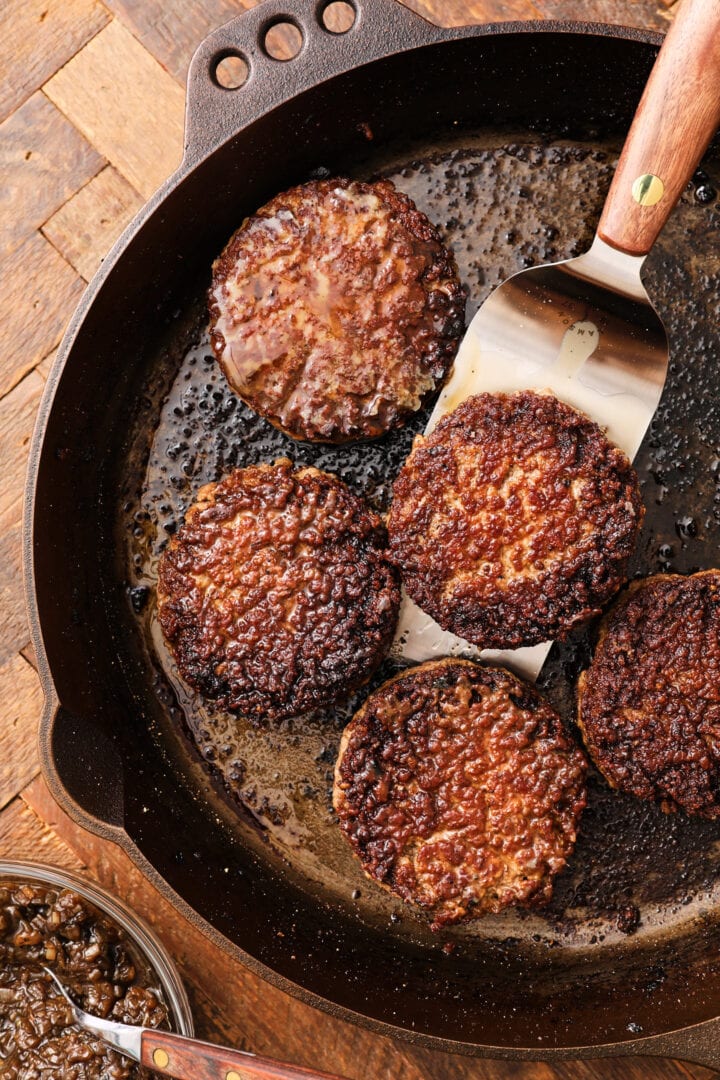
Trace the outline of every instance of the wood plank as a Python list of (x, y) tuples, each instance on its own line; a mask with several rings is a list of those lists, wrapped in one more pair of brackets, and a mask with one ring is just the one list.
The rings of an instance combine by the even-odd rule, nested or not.
[(89, 281), (117, 238), (143, 204), (142, 198), (128, 182), (112, 166), (108, 166), (64, 204), (45, 224), (42, 231), (52, 244), (85, 280)]
[(602, 22), (620, 25), (640, 26), (665, 32), (668, 27), (669, 15), (667, 7), (661, 0), (534, 0), (543, 18), (566, 19), (593, 22)]
[(688, 1063), (681, 1063), (682, 1066), (690, 1080), (716, 1080), (718, 1074), (716, 1070), (712, 1070), (699, 1065)]
[(31, 665), (36, 672), (38, 668), (37, 656), (32, 642), (29, 642), (19, 650), (19, 655), (25, 659), (27, 663)]
[(106, 0), (107, 7), (119, 18), (174, 77), (184, 87), (190, 60), (196, 48), (209, 33), (253, 5), (250, 0), (168, 0), (144, 0), (141, 4), (135, 0)]
[(108, 12), (99, 0), (2, 0), (0, 9), (0, 119), (4, 119), (36, 90), (108, 22)]
[(538, 0), (442, 0), (402, 0), (406, 5), (419, 14), (440, 26), (457, 26), (518, 19), (540, 18), (541, 14), (537, 5)]
[(38, 364), (34, 370), (46, 381), (56, 357), (57, 357), (58, 349), (54, 349)]
[(84, 869), (76, 854), (44, 823), (36, 815), (19, 796), (0, 813), (0, 850), (4, 859), (42, 862), (55, 866), (80, 872)]
[(0, 460), (3, 464), (3, 482), (0, 488), (0, 608), (2, 615), (0, 626), (0, 663), (4, 663), (22, 648), (29, 640), (22, 575), (22, 497), (30, 440), (37, 410), (44, 385), (43, 379), (33, 371), (9, 394), (0, 401)]
[(5, 257), (14, 250), (73, 194), (102, 168), (103, 159), (76, 129), (42, 93), (38, 91), (0, 125), (0, 170), (3, 180), (0, 196), (0, 256)]
[(686, 1063), (682, 1063), (688, 1076), (694, 1080), (716, 1080), (718, 1074), (716, 1070), (712, 1070), (698, 1065)]
[(144, 197), (148, 198), (180, 162), (183, 144), (184, 92), (145, 48), (117, 20), (113, 20), (60, 71), (44, 85), (44, 91), (100, 152)]
[[(255, 6), (256, 0), (151, 0), (140, 3), (135, 0), (106, 0), (108, 7), (131, 29), (133, 33), (176, 79), (184, 87), (188, 66), (196, 48), (209, 33), (245, 10)], [(283, 56), (289, 57), (294, 54), (288, 38), (280, 32), (281, 41), (286, 47)], [(283, 7), (273, 0), (275, 9), (280, 13)], [(520, 6), (524, 0), (513, 0)]]
[(0, 298), (0, 397), (6, 394), (58, 344), (67, 323), (84, 290), (84, 283), (72, 268), (40, 234), (34, 232), (21, 246), (0, 262), (0, 277), (5, 282)]
[(0, 809), (12, 800), (32, 779), (39, 772), (38, 738), (38, 724), (43, 702), (43, 697), (38, 676), (33, 668), (18, 652), (0, 666), (0, 701), (4, 702), (0, 716)]
[(671, 15), (664, 0), (441, 0), (402, 0), (406, 5), (438, 25), (453, 26), (519, 19), (546, 18), (575, 21), (594, 21), (625, 25), (640, 25), (650, 29), (666, 31)]
[(5, 663), (22, 645), (29, 638), (30, 632), (27, 618), (23, 582), (22, 553), (22, 527), (19, 512), (7, 526), (5, 516), (0, 517), (0, 611), (2, 611), (2, 624), (0, 628), (0, 663)]

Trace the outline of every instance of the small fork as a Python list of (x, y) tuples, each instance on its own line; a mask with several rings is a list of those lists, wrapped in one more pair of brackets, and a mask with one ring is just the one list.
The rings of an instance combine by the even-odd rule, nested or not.
[(75, 1004), (60, 979), (48, 967), (43, 967), (70, 1007), (75, 1023), (81, 1028), (95, 1034), (124, 1055), (157, 1072), (182, 1080), (344, 1080), (339, 1076), (316, 1071), (254, 1055), (248, 1052), (222, 1047), (170, 1032), (135, 1026), (100, 1018), (86, 1012)]

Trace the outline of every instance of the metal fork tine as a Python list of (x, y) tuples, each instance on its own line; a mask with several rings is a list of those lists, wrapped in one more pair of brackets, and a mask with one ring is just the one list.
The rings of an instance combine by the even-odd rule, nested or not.
[(141, 1061), (141, 1041), (144, 1028), (125, 1024), (97, 1017), (85, 1011), (73, 1002), (65, 986), (52, 970), (43, 965), (42, 970), (49, 976), (64, 998), (72, 1008), (75, 1021), (81, 1027), (98, 1035), (104, 1040), (124, 1054), (137, 1061)]

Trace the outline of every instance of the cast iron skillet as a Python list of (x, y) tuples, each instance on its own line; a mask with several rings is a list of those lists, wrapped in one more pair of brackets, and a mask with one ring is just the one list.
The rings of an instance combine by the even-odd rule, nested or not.
[[(656, 36), (616, 28), (545, 23), (437, 29), (390, 0), (355, 0), (356, 22), (344, 36), (322, 28), (323, 0), (271, 0), (210, 35), (197, 52), (189, 75), (186, 157), (105, 260), (75, 315), (49, 379), (31, 452), (25, 534), (29, 608), (46, 700), (40, 739), (45, 776), (60, 805), (85, 827), (120, 844), (161, 891), (223, 948), (276, 985), (334, 1014), (438, 1048), (470, 1054), (536, 1059), (621, 1054), (668, 1054), (720, 1067), (720, 976), (716, 893), (719, 829), (612, 796), (595, 781), (576, 863), (558, 885), (555, 905), (546, 916), (510, 914), (437, 940), (413, 916), (369, 885), (343, 891), (342, 875), (308, 834), (282, 839), (288, 819), (239, 774), (235, 778), (250, 815), (217, 782), (231, 750), (204, 745), (216, 769), (203, 768), (187, 734), (188, 723), (201, 743), (207, 734), (167, 672), (152, 634), (152, 598), (147, 589), (164, 524), (170, 530), (202, 476), (278, 448), (271, 433), (236, 406), (195, 342), (210, 262), (239, 221), (272, 194), (323, 170), (363, 175), (388, 171), (424, 200), (456, 245), (475, 302), (493, 280), (525, 262), (573, 253), (590, 239), (613, 162), (607, 146), (621, 142), (655, 55)], [(638, 462), (649, 511), (637, 572), (714, 564), (718, 519), (712, 513), (720, 417), (711, 398), (718, 305), (711, 291), (715, 211), (710, 180), (700, 177), (671, 222), (648, 270), (648, 282), (667, 321), (674, 352), (668, 390)], [(413, 430), (369, 448), (354, 449), (347, 460), (296, 447), (298, 458), (331, 462), (381, 505)], [(587, 657), (588, 639), (582, 636), (551, 658), (542, 683), (568, 714), (568, 685)], [(292, 62), (274, 62), (261, 47), (267, 29), (282, 18), (302, 29), (304, 46)], [(301, 721), (273, 735), (279, 786), (308, 749)], [(250, 80), (235, 92), (220, 88), (213, 73), (220, 58), (238, 52), (250, 63)], [(328, 779), (342, 716), (308, 724), (322, 744), (318, 776)], [(292, 778), (300, 806), (314, 806), (328, 828), (327, 791)], [(166, 504), (159, 495), (147, 513), (147, 477), (154, 468), (168, 479)], [(160, 466), (157, 431), (162, 429), (167, 461)], [(567, 183), (566, 214), (553, 204)], [(174, 423), (181, 441), (170, 446)], [(491, 194), (501, 184), (503, 205)]]

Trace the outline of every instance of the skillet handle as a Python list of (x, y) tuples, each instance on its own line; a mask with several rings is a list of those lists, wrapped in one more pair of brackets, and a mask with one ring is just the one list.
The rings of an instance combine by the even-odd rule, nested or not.
[(617, 1043), (610, 1047), (598, 1047), (594, 1053), (583, 1054), (584, 1057), (615, 1056), (659, 1057), (683, 1061), (720, 1072), (720, 1018), (716, 1018), (682, 1029), (625, 1043)]
[[(356, 18), (349, 30), (334, 34), (324, 26), (323, 15), (331, 0), (267, 0), (212, 32), (202, 43), (194, 55), (189, 69), (185, 126), (185, 165), (192, 165), (206, 156), (243, 127), (301, 92), (362, 64), (418, 46), (442, 40), (448, 33), (414, 13), (397, 0), (350, 0)], [(266, 50), (265, 39), (269, 29), (288, 22), (302, 33), (302, 45), (297, 55), (291, 60), (275, 60)], [(246, 64), (247, 80), (236, 89), (227, 89), (220, 84), (217, 69), (219, 63), (229, 57), (237, 57)]]
[(720, 0), (683, 0), (655, 63), (623, 149), (598, 228), (598, 236), (612, 246), (630, 255), (641, 256), (649, 252), (720, 123)]

